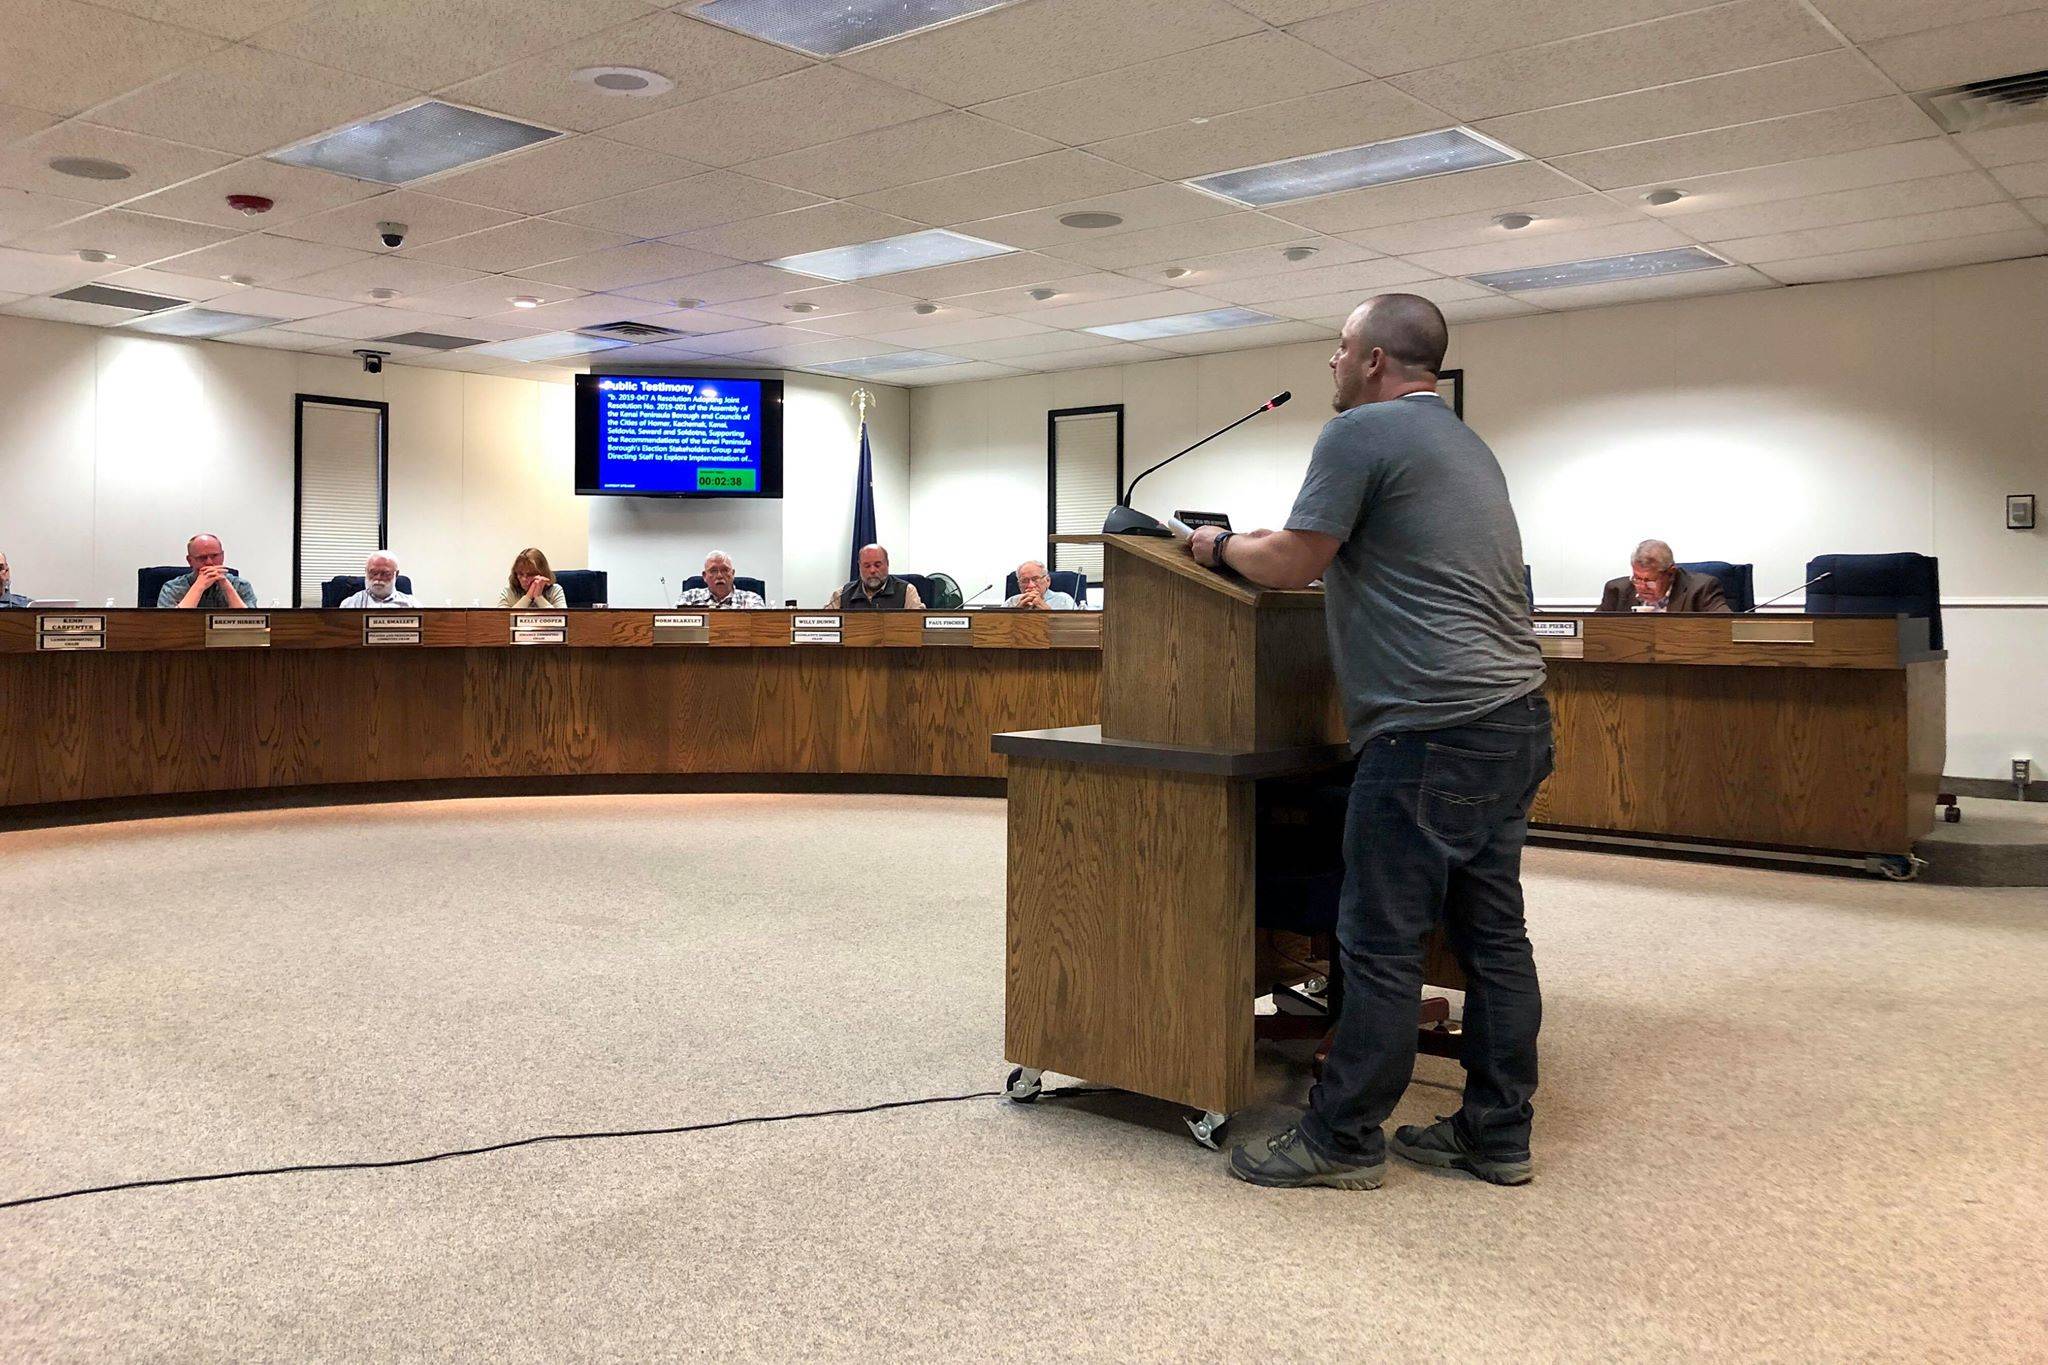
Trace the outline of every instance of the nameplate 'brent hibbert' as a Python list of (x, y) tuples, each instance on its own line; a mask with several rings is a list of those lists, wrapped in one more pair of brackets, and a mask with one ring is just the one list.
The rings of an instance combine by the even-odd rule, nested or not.
[(208, 648), (268, 648), (271, 642), (270, 616), (266, 613), (210, 613), (207, 617), (205, 643)]

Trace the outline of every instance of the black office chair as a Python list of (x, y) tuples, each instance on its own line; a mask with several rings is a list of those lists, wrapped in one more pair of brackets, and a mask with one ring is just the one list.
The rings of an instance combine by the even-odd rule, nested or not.
[(590, 608), (604, 606), (608, 601), (608, 571), (586, 570), (561, 570), (554, 577), (562, 589), (569, 608)]
[[(758, 578), (735, 575), (734, 584), (735, 589), (752, 591), (767, 601), (765, 581)], [(690, 576), (681, 582), (678, 593), (706, 587), (704, 577), (700, 574)]]
[(1688, 572), (1710, 576), (1718, 580), (1731, 612), (1744, 613), (1753, 610), (1756, 604), (1753, 581), (1753, 564), (1721, 561), (1695, 561), (1679, 563), (1675, 566)]
[[(173, 566), (152, 566), (138, 569), (138, 584), (137, 607), (144, 609), (155, 609), (158, 604), (158, 597), (163, 586), (171, 580), (188, 572), (188, 566), (182, 564)], [(239, 577), (239, 570), (231, 567), (227, 571)]]
[(936, 595), (936, 590), (930, 577), (922, 574), (900, 573), (896, 577), (915, 588), (921, 601), (928, 607), (932, 604)]
[[(1050, 590), (1068, 593), (1079, 607), (1087, 607), (1087, 581), (1084, 574), (1074, 571), (1050, 571)], [(1005, 600), (1018, 594), (1021, 588), (1015, 571), (1006, 575), (1004, 596)]]
[(1530, 564), (1524, 563), (1524, 579), (1525, 593), (1529, 609), (1533, 615), (1535, 608), (1532, 571)]
[[(359, 575), (338, 575), (323, 582), (321, 586), (322, 609), (331, 610), (338, 609), (343, 601), (364, 589), (365, 579)], [(408, 575), (400, 574), (395, 577), (396, 591), (410, 596), (413, 585)]]

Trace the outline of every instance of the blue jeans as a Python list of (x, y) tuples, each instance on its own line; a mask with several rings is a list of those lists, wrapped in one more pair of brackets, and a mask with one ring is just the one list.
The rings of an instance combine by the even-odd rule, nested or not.
[(1312, 1147), (1339, 1160), (1377, 1162), (1385, 1152), (1382, 1128), (1411, 1079), (1416, 1051), (1424, 949), (1428, 934), (1440, 921), (1468, 978), (1462, 1050), (1467, 1083), (1456, 1123), (1468, 1141), (1491, 1157), (1527, 1158), (1542, 1001), (1525, 923), (1520, 866), (1530, 804), (1553, 764), (1551, 715), (1540, 691), (1453, 728), (1377, 736), (1361, 750), (1345, 818), (1345, 880), (1337, 926), (1344, 994), (1335, 1040), (1300, 1128)]

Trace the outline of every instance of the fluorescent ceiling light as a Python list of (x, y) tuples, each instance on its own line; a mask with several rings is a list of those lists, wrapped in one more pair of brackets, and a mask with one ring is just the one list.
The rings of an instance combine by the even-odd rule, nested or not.
[(587, 336), (574, 332), (557, 332), (475, 347), (469, 353), (525, 362), (535, 362), (622, 348), (633, 343), (610, 338)]
[(961, 18), (1002, 7), (1015, 0), (839, 0), (823, 5), (814, 0), (715, 0), (694, 11), (695, 17), (819, 57), (835, 57), (859, 48), (913, 34)]
[(1277, 323), (1283, 319), (1247, 308), (1232, 307), (1086, 328), (1085, 332), (1131, 341), (1177, 336)]
[(843, 282), (1013, 253), (1019, 249), (942, 229), (933, 229), (881, 240), (800, 254), (765, 263), (772, 268)]
[(211, 337), (276, 325), (278, 318), (234, 314), (195, 306), (145, 315), (122, 324), (123, 330), (182, 337)]
[(1471, 275), (1470, 281), (1504, 292), (1516, 292), (1655, 277), (1729, 266), (1729, 262), (1699, 246), (1677, 248)]
[(869, 377), (881, 374), (968, 363), (963, 357), (940, 353), (910, 350), (888, 354), (857, 358), (820, 364), (812, 368), (850, 376)]
[(1189, 185), (1246, 206), (1268, 206), (1356, 189), (1430, 177), (1519, 161), (1524, 155), (1464, 127), (1455, 127), (1361, 146), (1308, 155), (1260, 166), (1224, 172), (1185, 181)]
[(269, 155), (270, 160), (322, 170), (383, 184), (401, 184), (561, 136), (559, 132), (429, 99), (384, 117), (351, 125)]

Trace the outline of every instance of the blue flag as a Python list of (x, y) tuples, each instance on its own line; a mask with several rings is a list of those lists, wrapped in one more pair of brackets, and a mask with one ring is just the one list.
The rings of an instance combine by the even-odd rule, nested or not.
[(860, 453), (855, 485), (848, 581), (859, 579), (859, 554), (863, 546), (878, 542), (873, 484), (872, 456), (867, 428), (863, 420), (860, 429)]

